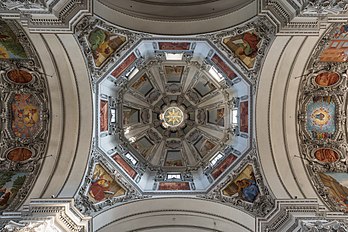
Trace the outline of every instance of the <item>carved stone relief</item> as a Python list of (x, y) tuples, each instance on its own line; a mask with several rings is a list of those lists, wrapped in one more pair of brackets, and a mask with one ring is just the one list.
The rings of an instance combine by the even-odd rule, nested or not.
[(319, 15), (334, 14), (338, 14), (346, 12), (348, 9), (348, 1), (346, 0), (334, 0), (330, 1), (324, 0), (308, 0), (303, 11), (302, 12), (303, 15)]

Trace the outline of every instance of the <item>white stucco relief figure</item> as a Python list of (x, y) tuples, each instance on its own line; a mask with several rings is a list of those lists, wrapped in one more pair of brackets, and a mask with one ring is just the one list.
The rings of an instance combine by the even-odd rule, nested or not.
[(311, 220), (307, 220), (309, 221), (303, 221), (301, 222), (302, 226), (302, 230), (305, 232), (315, 232), (320, 231), (325, 232), (334, 231), (347, 232), (348, 230), (346, 225), (335, 220), (334, 221), (318, 220), (315, 221)]
[(348, 10), (348, 0), (309, 0), (303, 12), (304, 15), (311, 14), (315, 15), (318, 14), (339, 14), (344, 12)]
[(52, 220), (48, 220), (44, 221), (37, 222), (23, 223), (19, 223), (12, 221), (9, 222), (4, 228), (3, 232), (59, 232), (62, 230), (57, 229)]
[(6, 10), (20, 10), (37, 9), (35, 10), (42, 9), (46, 9), (46, 2), (48, 1), (42, 0), (26, 0), (22, 1), (14, 0), (8, 0), (6, 1), (2, 1), (0, 4), (0, 9), (2, 8)]

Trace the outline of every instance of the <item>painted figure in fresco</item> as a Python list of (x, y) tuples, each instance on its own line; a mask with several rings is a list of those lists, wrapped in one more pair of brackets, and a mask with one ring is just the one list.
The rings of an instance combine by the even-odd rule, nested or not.
[(217, 115), (216, 124), (222, 126), (224, 126), (224, 108), (220, 109), (217, 110)]
[(326, 116), (322, 113), (319, 113), (315, 115), (315, 118), (322, 121), (325, 117)]
[(1, 188), (0, 191), (0, 206), (5, 206), (7, 203), (10, 197), (11, 193), (7, 191), (6, 192), (6, 188)]
[(107, 58), (123, 44), (126, 40), (126, 38), (122, 36), (114, 35), (108, 32), (98, 28), (92, 32), (91, 33), (88, 39), (91, 45), (92, 53), (94, 59), (97, 67), (101, 66)]
[(324, 87), (333, 85), (338, 82), (340, 78), (338, 74), (334, 72), (324, 72), (319, 74), (318, 74), (315, 79), (315, 82), (319, 85)]
[(336, 162), (339, 158), (338, 154), (333, 150), (331, 149), (320, 149), (314, 152), (316, 153), (314, 154), (317, 160), (321, 162), (325, 162), (329, 163)]
[(99, 171), (97, 174), (95, 174), (91, 184), (89, 192), (92, 197), (97, 201), (101, 201), (105, 199), (106, 198), (106, 194), (110, 194), (112, 195), (115, 193), (108, 191), (110, 186), (110, 182), (101, 175)]
[(200, 152), (203, 156), (209, 153), (215, 146), (216, 145), (208, 140), (207, 139), (201, 148), (200, 147)]
[[(257, 46), (260, 40), (256, 34), (248, 32), (246, 32), (243, 36), (243, 38), (242, 38), (245, 43), (244, 42), (243, 50), (240, 50), (239, 53), (241, 55), (243, 54), (250, 57), (255, 57), (257, 54), (258, 47)], [(243, 53), (241, 54), (240, 53), (241, 51)]]
[(236, 185), (237, 185), (239, 189), (238, 191), (242, 196), (243, 199), (249, 202), (254, 202), (254, 201), (257, 196), (259, 192), (259, 190), (256, 184), (255, 180), (249, 179), (244, 179), (236, 181)]
[(132, 86), (132, 88), (136, 89), (140, 89), (138, 88), (143, 85), (147, 80), (146, 76), (144, 75), (138, 79)]
[(348, 25), (342, 25), (339, 30), (340, 31), (338, 31), (334, 34), (334, 38), (338, 38), (343, 34), (347, 33), (348, 31)]

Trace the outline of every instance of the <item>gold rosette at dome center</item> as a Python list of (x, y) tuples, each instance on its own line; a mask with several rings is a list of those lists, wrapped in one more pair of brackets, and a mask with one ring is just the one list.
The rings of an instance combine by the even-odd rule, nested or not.
[(184, 118), (184, 117), (183, 113), (181, 109), (177, 107), (169, 107), (164, 113), (162, 117), (164, 122), (167, 126), (174, 127), (178, 126), (183, 122)]

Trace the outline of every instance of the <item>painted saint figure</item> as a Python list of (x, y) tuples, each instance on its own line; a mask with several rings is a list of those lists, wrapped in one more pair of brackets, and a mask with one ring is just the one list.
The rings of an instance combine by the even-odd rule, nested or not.
[(6, 188), (1, 188), (0, 191), (0, 206), (5, 206), (7, 203), (10, 197), (11, 193), (8, 191), (6, 191)]
[(249, 202), (254, 202), (259, 192), (259, 190), (256, 184), (255, 180), (249, 179), (244, 179), (236, 181), (236, 183), (239, 188), (238, 192), (241, 194), (243, 199)]
[(260, 44), (261, 39), (260, 38), (256, 33), (255, 31), (249, 31), (237, 36), (225, 38), (223, 42), (227, 47), (239, 57), (248, 68), (252, 68), (254, 65), (257, 54)]
[(95, 174), (91, 184), (89, 192), (93, 198), (97, 201), (101, 201), (105, 199), (106, 198), (106, 194), (110, 194), (113, 195), (114, 193), (109, 191), (110, 183), (108, 180), (103, 178), (103, 175), (99, 174), (101, 173), (99, 172)]

